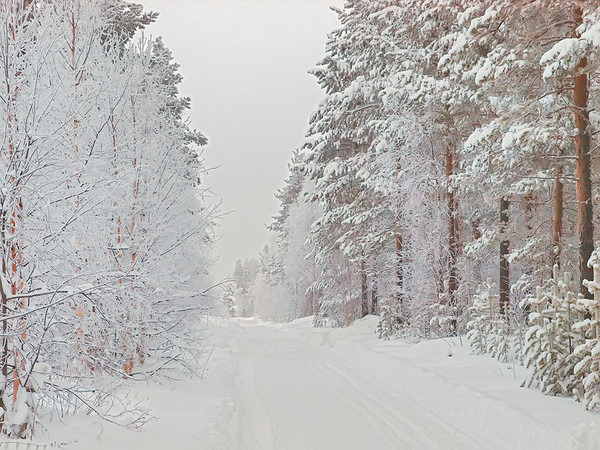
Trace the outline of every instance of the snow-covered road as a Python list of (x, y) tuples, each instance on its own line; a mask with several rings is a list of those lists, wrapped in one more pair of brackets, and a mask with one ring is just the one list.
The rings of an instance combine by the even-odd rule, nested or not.
[(448, 419), (435, 413), (435, 405), (422, 404), (419, 390), (404, 376), (389, 380), (373, 375), (372, 362), (355, 354), (361, 352), (343, 351), (338, 347), (307, 341), (284, 330), (269, 326), (241, 325), (239, 334), (230, 339), (232, 354), (238, 365), (236, 383), (236, 399), (242, 421), (238, 448), (251, 449), (329, 449), (468, 448), (493, 448), (497, 442), (491, 441), (474, 427), (453, 425)]
[(470, 356), (460, 340), (437, 340), (413, 344), (379, 341), (373, 333), (377, 318), (368, 317), (345, 329), (313, 329), (308, 318), (284, 325), (242, 319), (230, 320), (214, 319), (207, 342), (214, 348), (204, 379), (177, 383), (174, 387), (153, 385), (142, 388), (139, 394), (147, 397), (158, 420), (148, 424), (143, 432), (132, 432), (82, 418), (70, 420), (59, 437), (57, 428), (49, 430), (63, 441), (78, 440), (67, 448), (104, 449), (241, 449), (330, 450), (345, 449), (600, 449), (600, 415), (586, 412), (570, 399), (545, 397), (536, 391), (518, 387), (525, 373), (523, 368), (509, 364), (502, 364), (487, 357)]

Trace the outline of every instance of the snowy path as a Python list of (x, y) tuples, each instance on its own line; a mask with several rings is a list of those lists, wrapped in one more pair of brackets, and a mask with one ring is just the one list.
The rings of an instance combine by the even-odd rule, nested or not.
[(307, 319), (284, 325), (273, 325), (250, 320), (215, 320), (209, 342), (215, 349), (204, 379), (178, 383), (171, 387), (151, 385), (139, 391), (152, 405), (158, 420), (147, 425), (142, 433), (123, 430), (85, 418), (71, 419), (61, 434), (57, 428), (50, 432), (64, 441), (78, 441), (66, 448), (96, 449), (171, 449), (184, 450), (207, 449), (245, 450), (432, 449), (600, 449), (600, 415), (588, 413), (572, 400), (546, 397), (535, 391), (518, 387), (525, 371), (521, 368), (499, 363), (489, 358), (468, 356), (468, 349), (455, 342), (439, 340), (412, 345), (400, 342), (381, 342), (374, 335), (375, 318), (369, 317), (346, 329), (313, 329)]
[(435, 414), (432, 410), (419, 404), (418, 395), (411, 386), (401, 382), (394, 386), (388, 386), (370, 374), (367, 367), (346, 362), (343, 354), (328, 346), (312, 346), (300, 339), (268, 326), (245, 326), (241, 334), (232, 340), (232, 350), (235, 360), (239, 361), (237, 393), (243, 419), (240, 448), (259, 449), (342, 449), (453, 448), (490, 448), (495, 445), (484, 436), (478, 436), (476, 429), (458, 430), (446, 419)]
[(487, 357), (472, 357), (460, 342), (432, 341), (415, 345), (377, 340), (374, 333), (377, 318), (369, 317), (347, 329), (313, 329), (307, 319), (284, 325), (267, 324), (249, 320), (222, 322), (215, 327), (214, 337), (231, 358), (236, 388), (232, 396), (237, 424), (232, 430), (227, 448), (259, 449), (534, 449), (599, 448), (600, 416), (583, 411), (573, 400), (544, 397), (538, 391), (519, 388), (520, 380), (525, 376), (523, 368), (499, 363)]

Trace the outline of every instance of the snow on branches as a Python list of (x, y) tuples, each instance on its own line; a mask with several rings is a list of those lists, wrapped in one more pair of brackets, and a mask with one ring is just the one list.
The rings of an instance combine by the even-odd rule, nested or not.
[(195, 314), (202, 310), (214, 210), (203, 198), (206, 189), (197, 183), (203, 168), (196, 149), (204, 140), (189, 129), (184, 113), (190, 102), (178, 96), (177, 85), (181, 80), (170, 54), (161, 41), (131, 41), (132, 34), (155, 19), (156, 15), (143, 13), (140, 6), (121, 1), (70, 0), (63, 2), (27, 2), (8, 0), (0, 5), (1, 82), (7, 94), (0, 97), (3, 124), (1, 128), (0, 247), (2, 254), (0, 332), (0, 432), (19, 437), (32, 435), (36, 414), (44, 412), (44, 406), (61, 404), (61, 410), (77, 409), (81, 404), (106, 417), (112, 416), (104, 407), (112, 387), (93, 389), (126, 378), (142, 379), (189, 360), (196, 336), (192, 334)]
[[(276, 220), (277, 248), (281, 255), (295, 254), (294, 259), (281, 258), (282, 283), (302, 279), (302, 297), (313, 307), (303, 311), (317, 315), (314, 323), (344, 325), (366, 313), (380, 313), (379, 337), (468, 334), (475, 352), (489, 353), (502, 360), (524, 358), (533, 373), (526, 383), (550, 394), (576, 394), (591, 409), (600, 405), (598, 386), (597, 306), (598, 281), (588, 263), (593, 256), (600, 161), (596, 149), (598, 117), (598, 60), (600, 1), (410, 0), (348, 1), (338, 13), (342, 26), (329, 35), (325, 56), (312, 72), (326, 95), (310, 121), (305, 143), (294, 152), (293, 175), (280, 198), (282, 211)], [(290, 216), (290, 210), (306, 210), (302, 224)], [(555, 266), (573, 275), (559, 280)]]

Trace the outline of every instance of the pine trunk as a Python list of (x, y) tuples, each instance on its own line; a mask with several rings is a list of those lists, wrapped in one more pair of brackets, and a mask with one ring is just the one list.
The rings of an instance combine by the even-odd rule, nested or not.
[(377, 315), (379, 314), (378, 305), (378, 299), (377, 278), (377, 274), (375, 273), (373, 277), (371, 289), (371, 314)]
[(451, 306), (456, 306), (456, 291), (458, 286), (457, 273), (458, 241), (457, 204), (451, 184), (451, 179), (454, 169), (454, 155), (451, 147), (447, 145), (445, 158), (446, 162), (447, 190), (448, 214), (448, 240), (449, 250), (448, 273), (448, 304)]
[(500, 203), (500, 236), (501, 234), (500, 251), (499, 278), (499, 307), (501, 315), (506, 315), (507, 314), (510, 302), (510, 266), (507, 258), (509, 251), (510, 242), (506, 237), (506, 230), (509, 218), (508, 212), (509, 206), (509, 202), (507, 197), (502, 197)]
[(534, 197), (532, 193), (525, 194), (525, 217), (527, 233), (527, 237), (528, 239), (532, 238), (534, 233), (532, 224), (533, 220), (534, 204)]
[(361, 277), (361, 317), (365, 317), (369, 313), (368, 308), (368, 280), (367, 273), (364, 260), (362, 260), (360, 265)]
[[(587, 65), (587, 59), (583, 58), (575, 68), (573, 96), (575, 111), (575, 124), (577, 131), (577, 135), (575, 139), (576, 174), (577, 180), (576, 187), (577, 193), (578, 215), (579, 253), (580, 285), (580, 291), (586, 298), (591, 299), (592, 295), (583, 284), (583, 280), (593, 280), (593, 270), (587, 264), (593, 250), (593, 219), (591, 171), (589, 118), (588, 101), (589, 97), (588, 84), (588, 76), (585, 72)], [(576, 7), (574, 11), (575, 27), (579, 26), (583, 20), (581, 7)], [(576, 38), (580, 34), (576, 32)]]
[(554, 197), (553, 236), (552, 261), (552, 266), (556, 265), (560, 267), (561, 249), (561, 240), (563, 221), (563, 209), (564, 187), (561, 179), (562, 175), (562, 168), (558, 168), (555, 178)]
[[(481, 272), (481, 262), (479, 258), (475, 258), (473, 262), (472, 271), (473, 280), (475, 284), (481, 284), (483, 280)], [(476, 219), (471, 223), (472, 229), (472, 235), (473, 241), (479, 240), (482, 236), (480, 225), (480, 219)]]

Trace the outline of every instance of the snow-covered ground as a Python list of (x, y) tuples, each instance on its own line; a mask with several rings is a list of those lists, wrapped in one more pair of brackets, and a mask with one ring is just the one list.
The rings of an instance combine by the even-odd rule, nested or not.
[(213, 320), (212, 333), (206, 344), (215, 347), (203, 379), (166, 385), (138, 386), (140, 398), (146, 398), (157, 418), (140, 431), (122, 429), (90, 417), (76, 417), (49, 426), (45, 440), (66, 443), (68, 449), (190, 449), (472, 449), (600, 449), (600, 415), (587, 412), (571, 399), (547, 397), (534, 390), (519, 388), (526, 371), (521, 367), (500, 363), (488, 357), (470, 356), (459, 339), (427, 341), (416, 344), (378, 341), (374, 332), (377, 318), (368, 317), (345, 329), (313, 329), (310, 319), (301, 319), (285, 325), (264, 323), (257, 320)]

